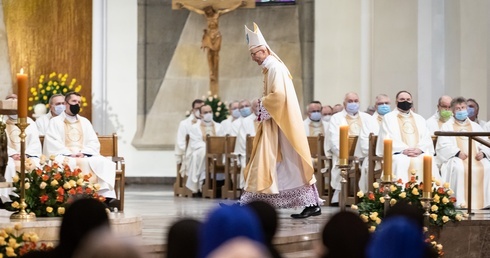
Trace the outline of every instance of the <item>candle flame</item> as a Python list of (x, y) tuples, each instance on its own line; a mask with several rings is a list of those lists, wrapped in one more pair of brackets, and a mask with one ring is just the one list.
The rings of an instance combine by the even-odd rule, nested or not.
[(22, 67), (20, 70), (20, 74), (23, 74), (24, 73), (24, 69)]

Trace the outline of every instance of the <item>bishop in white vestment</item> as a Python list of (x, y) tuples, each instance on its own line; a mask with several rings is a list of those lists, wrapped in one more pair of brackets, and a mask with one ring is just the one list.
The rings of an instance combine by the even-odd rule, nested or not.
[(100, 143), (92, 125), (89, 120), (79, 115), (81, 96), (77, 93), (69, 93), (66, 97), (66, 110), (58, 116), (51, 119), (46, 134), (44, 142), (44, 152), (46, 156), (55, 155), (57, 163), (62, 164), (65, 158), (68, 158), (69, 165), (72, 170), (79, 166), (83, 174), (92, 174), (91, 183), (98, 183), (100, 186), (99, 194), (107, 198), (116, 198), (114, 188), (116, 168), (116, 164), (109, 159), (100, 155)]
[[(490, 207), (490, 149), (476, 141), (472, 142), (472, 157), (468, 156), (469, 152), (468, 147), (468, 137), (457, 137), (439, 136), (436, 150), (443, 163), (441, 169), (443, 180), (450, 183), (450, 186), (453, 191), (456, 198), (455, 206), (463, 208), (467, 207), (468, 195), (468, 162), (471, 157), (472, 160), (472, 184), (470, 188), (472, 192), (472, 208), (481, 209)], [(467, 116), (466, 101), (461, 97), (454, 100), (453, 108), (454, 118), (451, 119), (442, 126), (441, 131), (468, 132), (484, 132), (480, 125), (470, 120)]]

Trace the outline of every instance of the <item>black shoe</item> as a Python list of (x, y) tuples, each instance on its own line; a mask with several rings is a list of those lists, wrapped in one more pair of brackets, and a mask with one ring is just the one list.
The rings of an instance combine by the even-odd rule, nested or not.
[(120, 200), (113, 198), (106, 198), (105, 202), (104, 202), (109, 210), (112, 212), (118, 211), (119, 208), (120, 210)]
[(321, 208), (318, 206), (313, 206), (311, 207), (305, 207), (305, 209), (299, 214), (292, 214), (291, 217), (297, 219), (307, 218), (311, 216), (317, 216), (321, 215)]
[(198, 192), (196, 193), (192, 193), (192, 197), (195, 198), (201, 198), (202, 196), (202, 192)]
[(335, 207), (339, 207), (339, 203), (337, 202), (333, 203), (331, 203), (330, 206)]

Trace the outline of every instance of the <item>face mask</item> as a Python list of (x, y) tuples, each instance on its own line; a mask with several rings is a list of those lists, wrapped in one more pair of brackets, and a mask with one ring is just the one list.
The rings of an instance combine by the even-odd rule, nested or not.
[(452, 111), (446, 110), (441, 110), (439, 113), (440, 117), (445, 121), (446, 121), (451, 117), (452, 117), (453, 114)]
[(310, 114), (310, 118), (311, 120), (316, 122), (321, 120), (322, 117), (320, 112), (314, 112)]
[(359, 108), (359, 103), (358, 103), (352, 102), (354, 103), (347, 103), (346, 110), (346, 112), (352, 115), (356, 114), (358, 112)]
[(246, 117), (250, 115), (251, 113), (251, 108), (249, 107), (242, 107), (244, 108), (240, 109), (240, 112), (243, 117)]
[(77, 115), (78, 114), (80, 110), (80, 106), (77, 104), (74, 105), (70, 104), (69, 103), (70, 107), (70, 111), (73, 115)]
[(331, 117), (331, 115), (325, 115), (327, 116), (323, 116), (322, 119), (323, 121), (328, 122), (330, 121)]
[(9, 115), (8, 117), (12, 120), (17, 120), (18, 119), (18, 115)]
[(198, 119), (200, 119), (200, 112), (201, 111), (197, 110), (194, 112), (194, 116)]
[(237, 118), (238, 118), (242, 115), (241, 114), (239, 109), (236, 109), (232, 110), (232, 114), (231, 112), (232, 117)]
[(469, 117), (473, 117), (475, 114), (475, 109), (472, 107), (467, 107), (468, 118)]
[(397, 108), (402, 109), (400, 110), (406, 111), (410, 110), (412, 107), (412, 103), (411, 103), (407, 101), (402, 101), (404, 102), (398, 102), (397, 104)]
[(380, 115), (384, 115), (390, 112), (391, 110), (390, 106), (385, 104), (381, 105), (378, 105), (377, 110), (378, 114)]
[(455, 116), (456, 119), (460, 121), (463, 121), (467, 119), (468, 115), (468, 111), (466, 110), (462, 110), (460, 111), (456, 111)]
[(54, 112), (56, 115), (60, 115), (61, 113), (65, 111), (66, 107), (65, 105), (56, 105), (54, 108)]
[(207, 113), (205, 114), (204, 114), (202, 119), (203, 119), (204, 122), (211, 122), (213, 119), (213, 114), (211, 113)]

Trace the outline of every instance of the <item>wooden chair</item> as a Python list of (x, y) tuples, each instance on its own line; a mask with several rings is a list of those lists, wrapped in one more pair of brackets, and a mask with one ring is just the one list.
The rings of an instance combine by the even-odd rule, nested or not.
[(325, 200), (325, 205), (330, 205), (332, 197), (333, 190), (330, 183), (331, 174), (330, 168), (330, 164), (331, 159), (327, 159), (324, 152), (324, 136), (321, 134), (317, 136), (308, 136), (308, 142), (310, 149), (310, 153), (313, 161), (314, 173), (317, 180), (316, 185), (318, 193), (320, 198)]
[[(191, 197), (193, 192), (189, 190), (186, 186), (187, 176), (182, 176), (180, 172), (182, 165), (182, 163), (178, 164), (177, 165), (176, 181), (173, 186), (174, 191), (174, 195), (176, 196)], [(185, 150), (187, 150), (188, 145), (189, 141), (189, 136), (187, 133), (186, 138), (186, 146)], [(183, 163), (186, 160), (182, 160)]]
[(112, 161), (116, 163), (116, 169), (115, 188), (116, 196), (120, 201), (120, 205), (119, 210), (122, 211), (124, 210), (124, 203), (125, 181), (125, 161), (124, 157), (120, 157), (118, 154), (118, 137), (116, 133), (111, 134), (113, 135), (98, 136), (100, 144), (100, 153), (102, 156), (111, 157)]
[(238, 187), (240, 185), (239, 178), (241, 168), (238, 164), (238, 160), (239, 158), (237, 154), (231, 153), (234, 151), (236, 142), (236, 136), (224, 136), (227, 137), (225, 144), (225, 155), (224, 153), (225, 161), (225, 181), (223, 186), (221, 190), (222, 192), (222, 198), (231, 199), (237, 199), (241, 196), (241, 192)]
[[(383, 169), (383, 158), (376, 155), (376, 148), (377, 140), (378, 136), (373, 134), (374, 133), (370, 133), (369, 135), (369, 139), (368, 162), (368, 190), (370, 191), (374, 191), (373, 183), (380, 179)], [(381, 165), (380, 169), (376, 169), (376, 164), (378, 163), (382, 164)]]
[[(223, 157), (229, 154), (233, 151), (234, 147), (234, 142), (236, 141), (236, 137), (226, 136), (209, 136), (209, 134), (206, 138), (206, 174), (204, 183), (202, 193), (203, 198), (216, 198), (218, 189), (217, 188), (217, 183), (215, 179), (218, 173), (223, 173), (227, 174), (229, 169), (229, 165), (223, 164)], [(231, 143), (233, 140), (233, 149), (231, 147)]]
[(359, 185), (358, 187), (360, 176), (360, 170), (359, 161), (358, 157), (354, 156), (355, 151), (358, 139), (358, 136), (349, 136), (349, 149), (348, 153), (349, 157), (349, 161), (352, 165), (351, 169), (348, 172), (347, 185), (348, 191), (346, 203), (347, 205), (356, 204), (359, 202), (357, 195), (357, 193), (359, 190)]

